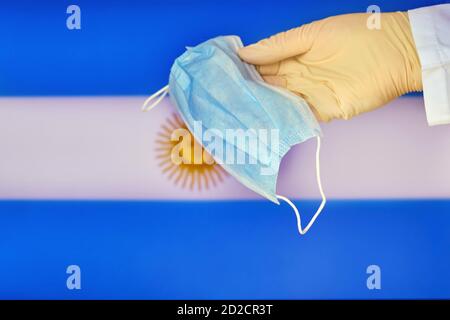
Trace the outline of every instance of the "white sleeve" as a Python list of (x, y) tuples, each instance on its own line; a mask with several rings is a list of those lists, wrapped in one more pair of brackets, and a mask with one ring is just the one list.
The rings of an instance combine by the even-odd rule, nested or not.
[(439, 5), (421, 8), (408, 11), (409, 18), (413, 35), (422, 69), (422, 73), (423, 91), (427, 121), (430, 126), (450, 123), (450, 4)]

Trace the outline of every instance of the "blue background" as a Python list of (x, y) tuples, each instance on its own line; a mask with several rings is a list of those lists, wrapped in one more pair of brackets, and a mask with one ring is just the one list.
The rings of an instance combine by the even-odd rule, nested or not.
[[(273, 299), (320, 298), (450, 298), (450, 201), (331, 201), (308, 234), (302, 238), (298, 235), (292, 210), (288, 205), (277, 206), (267, 201), (192, 202), (0, 202), (0, 298), (107, 298), (196, 299), (269, 298)], [(66, 267), (73, 264), (81, 267), (81, 291), (66, 289)], [(381, 290), (368, 290), (366, 286), (366, 267), (373, 264), (381, 267)], [(311, 201), (297, 201), (306, 219), (319, 203)]]
[[(308, 235), (301, 238), (297, 233), (291, 208), (285, 205), (279, 207), (267, 202), (227, 202), (17, 201), (0, 201), (0, 298), (243, 298), (450, 298), (450, 200), (349, 201), (331, 201)], [(193, 45), (219, 34), (238, 34), (248, 43), (312, 20), (341, 13), (364, 11), (374, 1), (298, 1), (230, 0), (224, 1), (76, 1), (81, 8), (82, 30), (71, 31), (66, 28), (66, 8), (73, 2), (57, 1), (20, 1), (2, 2), (0, 13), (0, 96), (113, 95), (147, 94), (165, 85), (171, 63), (188, 45)], [(404, 10), (443, 1), (402, 0), (398, 1), (376, 1), (383, 11)], [(372, 264), (380, 265), (382, 272), (382, 291), (369, 291), (366, 286), (366, 267)], [(78, 264), (82, 271), (82, 290), (70, 292), (66, 287), (66, 266)], [(312, 212), (318, 203), (296, 202), (304, 212)]]
[[(281, 31), (332, 15), (354, 12), (365, 12), (373, 0), (338, 1), (334, 0), (311, 1), (265, 0), (234, 0), (220, 1), (202, 0), (106, 1), (80, 0), (75, 2), (61, 1), (31, 1), (15, 0), (1, 3), (0, 18), (0, 95), (9, 96), (20, 95), (148, 95), (167, 84), (170, 67), (174, 59), (184, 51), (185, 46), (192, 46), (218, 35), (237, 34), (248, 44)], [(379, 1), (375, 3), (384, 11), (404, 10), (432, 4), (441, 3), (446, 1), (415, 0)], [(81, 7), (81, 30), (69, 30), (66, 26), (66, 7), (74, 3)]]

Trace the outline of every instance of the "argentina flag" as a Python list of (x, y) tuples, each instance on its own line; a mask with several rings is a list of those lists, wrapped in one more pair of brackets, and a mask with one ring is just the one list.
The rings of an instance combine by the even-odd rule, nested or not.
[[(320, 123), (323, 134), (320, 162), (323, 188), (327, 196), (327, 205), (307, 235), (299, 236), (291, 207), (284, 202), (277, 206), (245, 187), (212, 158), (194, 138), (167, 96), (149, 113), (140, 112), (145, 98), (167, 84), (171, 64), (189, 47), (220, 35), (239, 34), (245, 45), (314, 20), (345, 13), (365, 12), (371, 1), (318, 1), (314, 2), (257, 0), (220, 2), (199, 0), (136, 1), (35, 1), (19, 0), (0, 3), (0, 229), (0, 299), (450, 299), (450, 125), (428, 127), (422, 94), (407, 94), (376, 110), (351, 119)], [(295, 146), (281, 162), (277, 191), (293, 200), (306, 223), (321, 202), (315, 174), (315, 140)], [(380, 11), (402, 11), (443, 2), (427, 0), (379, 0)], [(185, 144), (184, 161), (174, 163), (172, 156), (183, 140)], [(184, 135), (173, 134), (181, 129)]]

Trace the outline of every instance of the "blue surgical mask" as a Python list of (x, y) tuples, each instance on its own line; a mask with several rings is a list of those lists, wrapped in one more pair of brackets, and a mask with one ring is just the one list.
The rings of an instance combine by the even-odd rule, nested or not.
[[(272, 86), (264, 82), (255, 67), (242, 61), (236, 53), (243, 45), (238, 36), (222, 36), (207, 41), (195, 47), (190, 48), (175, 60), (170, 72), (169, 84), (146, 100), (142, 109), (148, 111), (161, 101), (169, 91), (171, 101), (194, 136), (221, 166), (240, 182), (255, 192), (278, 204), (280, 199), (286, 201), (294, 210), (297, 217), (298, 230), (302, 234), (306, 233), (322, 210), (326, 201), (320, 181), (319, 158), (321, 129), (318, 123), (306, 102), (301, 98), (285, 89)], [(277, 177), (281, 160), (291, 147), (317, 136), (316, 173), (320, 192), (322, 196), (322, 203), (307, 226), (303, 230), (298, 211), (294, 204), (287, 198), (276, 194)], [(152, 105), (147, 105), (156, 98)]]

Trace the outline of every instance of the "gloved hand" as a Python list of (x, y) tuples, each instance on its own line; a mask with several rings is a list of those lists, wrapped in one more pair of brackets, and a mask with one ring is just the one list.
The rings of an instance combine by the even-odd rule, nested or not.
[(256, 65), (259, 72), (268, 83), (286, 88), (304, 98), (309, 104), (319, 121), (327, 121), (337, 118), (348, 119), (360, 113), (372, 110), (381, 106), (405, 93), (422, 90), (421, 68), (406, 11), (405, 12), (381, 13), (381, 29), (371, 29), (367, 27), (368, 14), (351, 14), (336, 16), (313, 22), (278, 34), (241, 49), (238, 54), (246, 62)]

